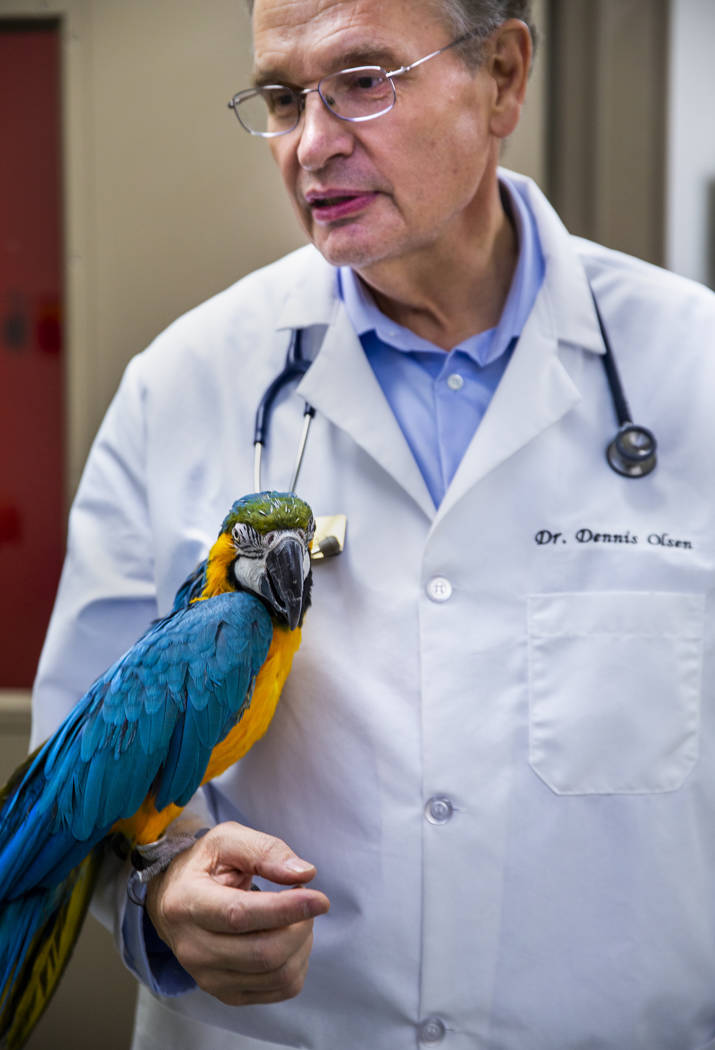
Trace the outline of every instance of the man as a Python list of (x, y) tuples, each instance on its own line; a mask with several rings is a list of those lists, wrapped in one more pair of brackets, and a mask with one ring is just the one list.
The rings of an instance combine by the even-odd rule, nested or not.
[[(256, 86), (233, 100), (239, 119), (251, 131), (266, 134), (297, 214), (314, 245), (253, 275), (178, 322), (130, 366), (92, 452), (72, 516), (68, 561), (38, 679), (35, 737), (42, 737), (90, 681), (170, 598), (250, 472), (252, 413), (298, 329), (313, 366), (273, 419), (264, 478), (281, 488), (294, 453), (304, 397), (319, 410), (298, 489), (318, 513), (348, 513), (346, 552), (316, 567), (315, 598), (298, 658), (270, 732), (245, 760), (197, 799), (181, 827), (208, 831), (150, 882), (144, 906), (126, 899), (126, 878), (118, 878), (120, 931), (126, 961), (157, 996), (141, 993), (134, 1048), (385, 1050), (431, 1044), (466, 1050), (668, 1050), (715, 1047), (715, 790), (712, 617), (707, 603), (715, 568), (712, 486), (714, 298), (702, 289), (594, 245), (572, 241), (532, 183), (497, 170), (500, 146), (519, 120), (531, 58), (528, 2), (501, 0), (256, 0), (253, 15)], [(615, 427), (596, 302), (638, 412), (658, 431), (662, 458), (653, 474), (634, 480), (609, 470), (603, 451)]]

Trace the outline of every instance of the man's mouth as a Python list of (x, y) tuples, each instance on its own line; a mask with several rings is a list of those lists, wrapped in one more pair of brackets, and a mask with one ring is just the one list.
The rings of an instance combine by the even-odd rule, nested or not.
[(377, 194), (370, 191), (346, 192), (337, 190), (324, 193), (311, 192), (307, 194), (305, 198), (316, 221), (320, 223), (329, 223), (352, 217), (366, 208), (375, 198)]
[(311, 202), (311, 207), (321, 209), (342, 203), (352, 199), (358, 195), (350, 194), (346, 194), (329, 197), (318, 198)]

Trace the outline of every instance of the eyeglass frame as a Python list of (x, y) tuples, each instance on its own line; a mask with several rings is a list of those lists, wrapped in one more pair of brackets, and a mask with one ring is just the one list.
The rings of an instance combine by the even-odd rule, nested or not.
[[(296, 89), (283, 84), (267, 84), (237, 92), (226, 105), (233, 110), (241, 127), (251, 135), (263, 138), (275, 138), (294, 131), (298, 126), (306, 104), (306, 96), (314, 92), (318, 93), (320, 99), (331, 114), (341, 120), (352, 123), (366, 122), (377, 118), (391, 111), (396, 103), (397, 97), (393, 78), (406, 73), (450, 49), (478, 35), (474, 30), (462, 35), (444, 46), (409, 64), (392, 71), (387, 71), (382, 66), (370, 65), (353, 67), (336, 71), (321, 78), (315, 87), (311, 88)], [(372, 70), (378, 70), (384, 74), (392, 89), (392, 100), (389, 106), (375, 113), (354, 117), (344, 116), (338, 113), (331, 107), (322, 93), (321, 86), (327, 80), (341, 75)], [(297, 102), (297, 115), (295, 123), (291, 127), (278, 131), (255, 131), (242, 121), (239, 111), (240, 103), (248, 98), (260, 96), (263, 90), (281, 88), (291, 91)]]

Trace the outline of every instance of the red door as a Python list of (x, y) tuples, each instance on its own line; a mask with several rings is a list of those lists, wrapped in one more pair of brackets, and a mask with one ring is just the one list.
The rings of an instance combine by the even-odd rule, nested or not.
[(0, 18), (0, 688), (23, 688), (31, 685), (58, 581), (64, 546), (64, 424), (62, 329), (62, 214), (60, 108), (60, 29), (56, 19), (18, 20)]

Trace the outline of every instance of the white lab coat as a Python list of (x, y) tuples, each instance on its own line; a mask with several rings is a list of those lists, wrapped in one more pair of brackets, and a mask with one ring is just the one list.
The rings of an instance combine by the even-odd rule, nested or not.
[[(547, 265), (545, 281), (506, 373), (438, 511), (335, 294), (333, 271), (310, 246), (251, 276), (178, 321), (130, 365), (91, 455), (71, 519), (69, 557), (39, 675), (35, 737), (43, 736), (92, 679), (157, 611), (167, 611), (178, 583), (205, 552), (232, 500), (251, 488), (253, 411), (264, 388), (282, 367), (291, 329), (301, 326), (316, 363), (274, 412), (264, 481), (279, 489), (288, 483), (305, 396), (318, 408), (298, 490), (318, 513), (346, 512), (349, 523), (345, 553), (315, 568), (314, 602), (292, 673), (270, 732), (212, 793), (216, 819), (235, 818), (283, 838), (319, 868), (315, 884), (331, 897), (331, 913), (318, 921), (306, 988), (296, 1000), (272, 1006), (227, 1008), (197, 990), (161, 1004), (143, 991), (134, 1050), (284, 1050), (411, 1050), (421, 1041), (456, 1050), (695, 1050), (715, 1047), (715, 670), (713, 653), (715, 542), (715, 297), (694, 284), (570, 236), (533, 183), (513, 177), (535, 213)], [(616, 424), (587, 277), (597, 296), (636, 420), (656, 431), (661, 451), (657, 471), (643, 480), (626, 480), (609, 470), (603, 452)]]

